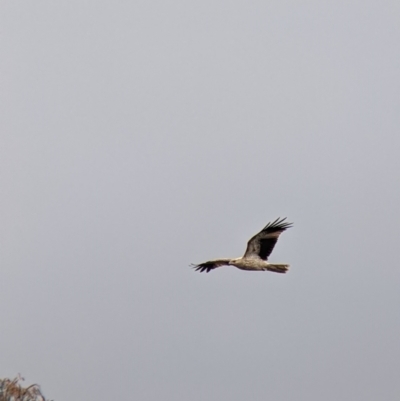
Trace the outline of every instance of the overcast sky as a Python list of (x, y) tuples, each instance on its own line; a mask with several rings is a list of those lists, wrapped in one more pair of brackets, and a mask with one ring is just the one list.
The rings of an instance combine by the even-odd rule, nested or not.
[[(221, 0), (183, 1), (5, 0), (0, 3), (1, 85), (0, 151), (1, 179), (0, 377), (12, 377), (20, 372), (29, 382), (38, 382), (46, 396), (57, 401), (128, 400), (153, 401), (322, 401), (398, 401), (400, 394), (400, 265), (398, 259), (400, 231), (400, 3), (396, 1), (257, 1)], [(287, 217), (295, 226), (283, 234), (269, 260), (291, 263), (290, 273), (245, 272), (227, 266), (203, 275), (189, 268), (189, 264), (214, 258), (242, 256), (249, 238), (277, 216)]]

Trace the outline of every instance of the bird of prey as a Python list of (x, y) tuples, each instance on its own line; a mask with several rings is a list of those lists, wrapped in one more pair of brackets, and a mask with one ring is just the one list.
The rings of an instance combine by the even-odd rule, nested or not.
[(226, 265), (230, 266), (234, 266), (242, 270), (257, 271), (270, 271), (278, 273), (286, 273), (289, 268), (289, 264), (284, 264), (268, 263), (268, 258), (272, 251), (281, 233), (292, 226), (292, 223), (285, 222), (286, 218), (281, 219), (279, 218), (274, 221), (269, 223), (257, 234), (252, 237), (248, 242), (246, 251), (242, 258), (228, 259), (228, 258), (212, 260), (196, 265), (192, 265), (196, 271), (205, 272), (203, 271), (209, 272), (213, 269)]

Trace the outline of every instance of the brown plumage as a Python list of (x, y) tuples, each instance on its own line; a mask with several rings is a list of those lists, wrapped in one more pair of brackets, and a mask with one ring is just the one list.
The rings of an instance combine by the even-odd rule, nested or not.
[(263, 271), (271, 271), (279, 273), (286, 273), (289, 267), (289, 264), (271, 264), (267, 262), (268, 258), (275, 246), (281, 233), (292, 226), (292, 223), (285, 222), (286, 218), (281, 219), (279, 218), (272, 222), (268, 223), (260, 232), (252, 237), (248, 242), (246, 251), (243, 257), (234, 259), (218, 259), (205, 262), (197, 265), (193, 265), (196, 271), (205, 272), (203, 271), (210, 272), (211, 270), (224, 265), (232, 265), (242, 270)]

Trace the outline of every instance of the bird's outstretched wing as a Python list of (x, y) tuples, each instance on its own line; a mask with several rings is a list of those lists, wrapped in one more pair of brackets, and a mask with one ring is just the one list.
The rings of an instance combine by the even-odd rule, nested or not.
[(285, 222), (286, 218), (281, 219), (279, 218), (272, 222), (268, 223), (260, 232), (251, 238), (248, 242), (246, 251), (243, 257), (246, 258), (251, 258), (258, 257), (264, 260), (267, 260), (273, 249), (277, 241), (280, 234), (288, 228), (292, 227), (292, 223)]
[(231, 260), (232, 259), (218, 259), (216, 260), (209, 261), (196, 265), (192, 265), (192, 266), (196, 271), (205, 272), (203, 271), (209, 272), (213, 269), (217, 268), (221, 266), (228, 265)]

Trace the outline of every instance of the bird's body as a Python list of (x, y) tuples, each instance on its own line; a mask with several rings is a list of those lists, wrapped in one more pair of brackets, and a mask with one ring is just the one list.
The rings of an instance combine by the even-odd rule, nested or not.
[(288, 264), (267, 263), (268, 257), (271, 253), (281, 233), (292, 226), (292, 224), (284, 222), (286, 218), (282, 219), (278, 219), (273, 222), (268, 224), (257, 234), (251, 238), (248, 242), (246, 251), (243, 257), (234, 259), (217, 259), (202, 263), (194, 266), (196, 270), (201, 272), (205, 271), (207, 272), (218, 267), (226, 265), (230, 266), (234, 266), (242, 270), (253, 271), (271, 271), (279, 273), (286, 273), (289, 267)]
[(261, 259), (257, 258), (237, 258), (239, 259), (234, 259), (230, 261), (229, 265), (232, 265), (242, 270), (255, 271), (272, 271), (284, 273), (288, 270), (289, 266), (288, 264), (271, 264)]

